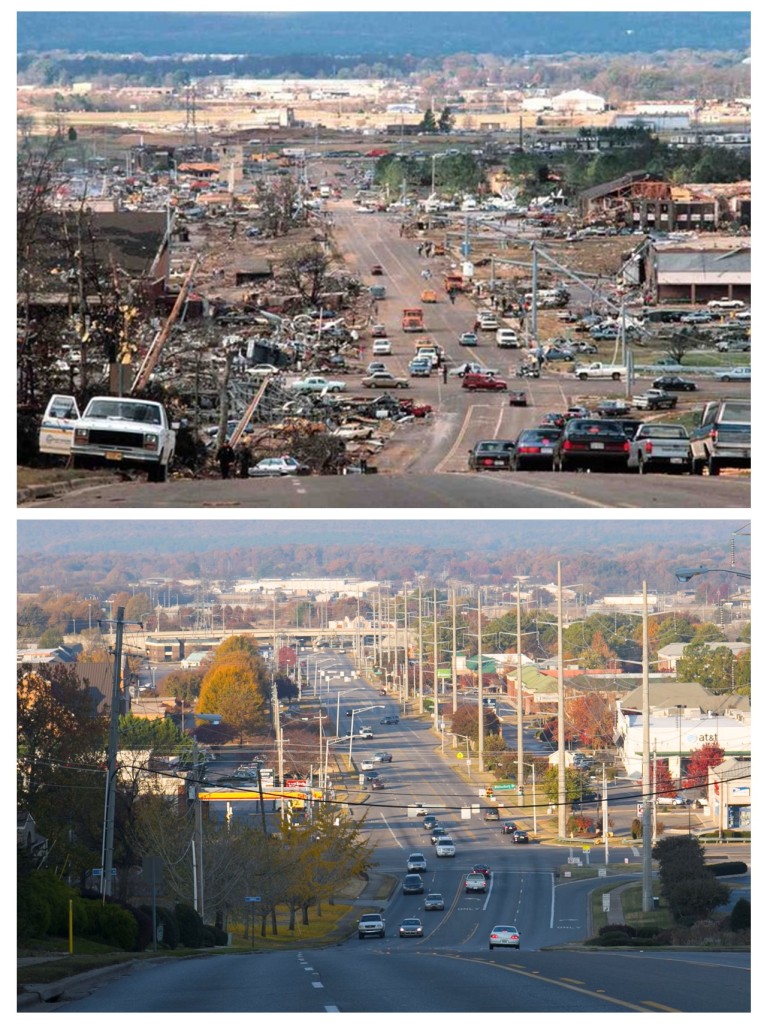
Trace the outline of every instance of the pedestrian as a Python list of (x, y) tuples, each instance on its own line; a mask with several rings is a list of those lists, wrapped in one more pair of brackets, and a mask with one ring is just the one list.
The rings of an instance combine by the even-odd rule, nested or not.
[(456, 299), (456, 295), (455, 288), (451, 287), (448, 292), (448, 296), (451, 304), (455, 304)]
[(417, 246), (417, 255), (421, 257), (423, 250), (423, 245), (424, 244), (420, 243)]
[(236, 457), (234, 452), (228, 440), (225, 440), (216, 453), (216, 459), (219, 463), (222, 479), (228, 479), (230, 469)]
[(445, 362), (442, 367), (442, 375), (443, 383), (447, 383), (448, 372), (448, 368)]
[(247, 479), (251, 460), (250, 449), (243, 441), (237, 447), (235, 451), (237, 462), (238, 477)]

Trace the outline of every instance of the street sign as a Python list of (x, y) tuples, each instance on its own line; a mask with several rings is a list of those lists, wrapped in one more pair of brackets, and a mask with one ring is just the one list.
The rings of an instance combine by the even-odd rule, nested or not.
[(500, 784), (494, 784), (492, 788), (497, 791), (500, 790), (516, 790), (516, 783), (502, 783)]
[(464, 758), (464, 754), (461, 752), (457, 752), (456, 756), (458, 760), (459, 759), (463, 759)]
[(244, 899), (245, 902), (254, 903), (260, 903), (262, 899), (260, 896), (248, 897), (246, 896)]
[(437, 678), (452, 678), (452, 670), (448, 668), (446, 669), (437, 669)]

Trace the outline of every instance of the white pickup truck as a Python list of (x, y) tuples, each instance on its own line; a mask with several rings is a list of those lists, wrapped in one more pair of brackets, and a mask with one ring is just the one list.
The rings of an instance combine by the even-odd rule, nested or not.
[(81, 416), (74, 396), (54, 395), (46, 408), (39, 434), (40, 453), (69, 456), (75, 468), (104, 465), (117, 467), (146, 469), (151, 482), (165, 481), (175, 453), (176, 436), (174, 427), (169, 422), (165, 408), (157, 402), (125, 397), (93, 397)]
[(573, 376), (580, 380), (604, 378), (615, 380), (619, 380), (626, 376), (628, 371), (626, 366), (614, 364), (606, 364), (599, 362), (594, 362), (590, 364), (577, 365), (573, 371)]

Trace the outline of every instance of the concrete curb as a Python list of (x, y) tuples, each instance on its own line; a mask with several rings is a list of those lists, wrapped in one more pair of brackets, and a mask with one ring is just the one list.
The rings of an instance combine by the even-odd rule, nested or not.
[(69, 491), (74, 490), (93, 483), (102, 484), (112, 481), (113, 477), (109, 476), (98, 478), (91, 476), (71, 480), (59, 481), (49, 483), (31, 484), (21, 488), (17, 488), (17, 505), (46, 498), (55, 498)]
[(17, 1011), (33, 1012), (40, 1009), (41, 1005), (57, 1001), (67, 994), (76, 990), (79, 996), (88, 994), (99, 981), (105, 981), (124, 973), (128, 972), (141, 965), (136, 961), (130, 961), (80, 973), (51, 983), (38, 985), (28, 984), (24, 986), (24, 990), (17, 995)]

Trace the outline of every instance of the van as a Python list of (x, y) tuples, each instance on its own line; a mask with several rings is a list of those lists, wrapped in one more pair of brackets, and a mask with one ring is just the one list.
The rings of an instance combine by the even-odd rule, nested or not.
[(375, 300), (380, 300), (384, 299), (386, 295), (386, 291), (385, 286), (381, 285), (373, 285), (370, 289), (370, 293), (371, 297)]
[(498, 347), (505, 348), (520, 348), (520, 343), (517, 333), (513, 329), (507, 328), (501, 328), (496, 331), (496, 343)]

